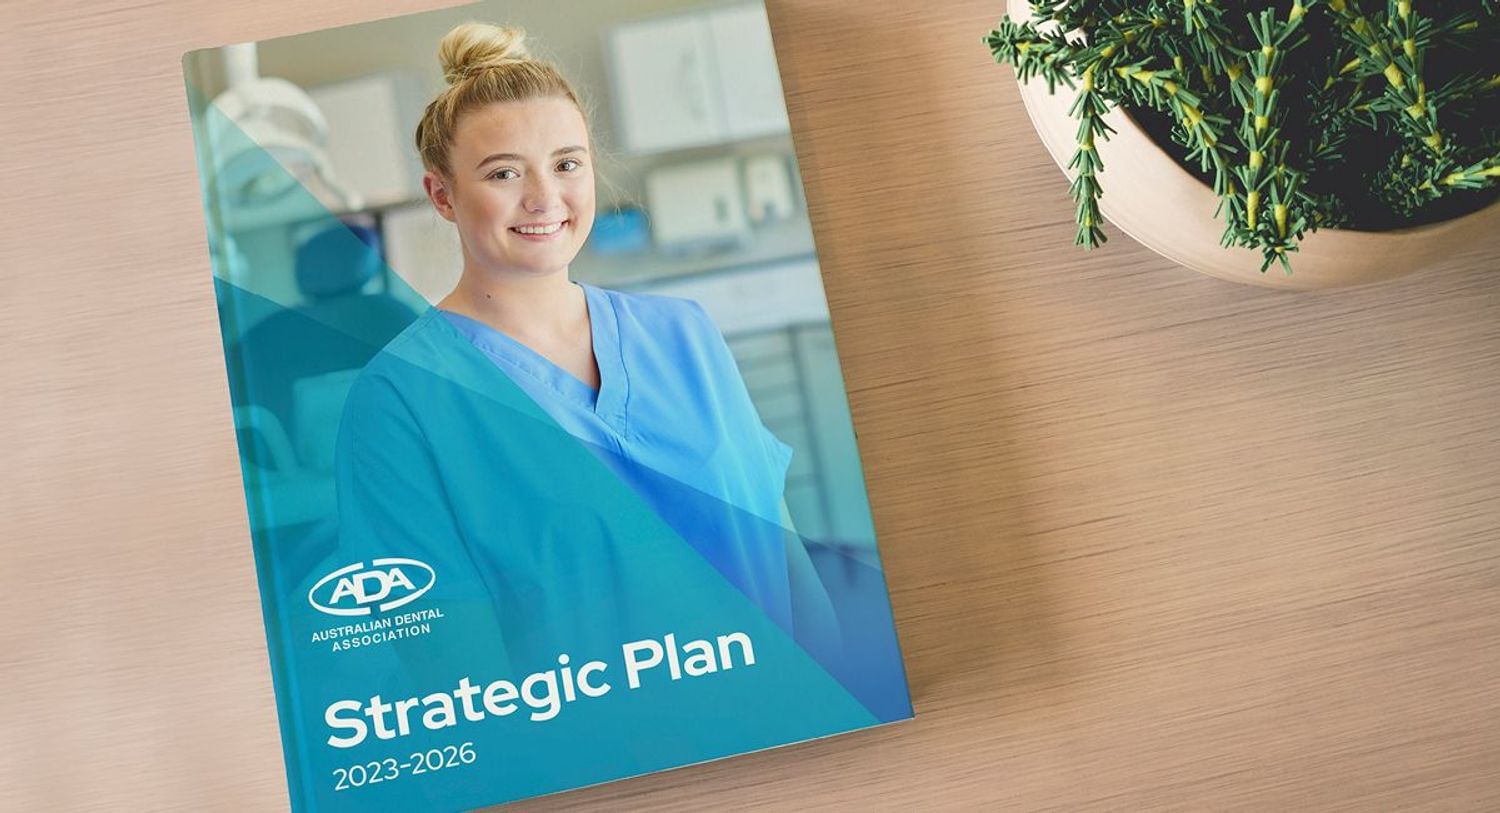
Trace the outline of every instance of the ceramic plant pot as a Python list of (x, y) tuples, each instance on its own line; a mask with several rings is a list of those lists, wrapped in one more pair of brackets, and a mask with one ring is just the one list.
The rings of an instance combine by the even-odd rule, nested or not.
[[(1460, 218), (1427, 225), (1380, 232), (1328, 229), (1308, 233), (1290, 260), (1294, 272), (1289, 275), (1277, 264), (1261, 273), (1262, 254), (1256, 249), (1220, 246), (1224, 223), (1213, 215), (1219, 203), (1211, 188), (1183, 168), (1123, 111), (1116, 107), (1105, 118), (1115, 133), (1095, 145), (1105, 169), (1099, 175), (1104, 192), (1099, 203), (1103, 215), (1118, 229), (1169, 260), (1211, 276), (1238, 282), (1283, 289), (1314, 289), (1358, 285), (1395, 277), (1430, 266), (1457, 247), (1500, 238), (1500, 201)], [(1053, 95), (1039, 76), (1019, 86), (1030, 119), (1053, 159), (1064, 171), (1076, 148), (1077, 121), (1068, 114), (1075, 94), (1062, 84)], [(1008, 12), (1013, 20), (1030, 19), (1027, 0), (1008, 0)]]

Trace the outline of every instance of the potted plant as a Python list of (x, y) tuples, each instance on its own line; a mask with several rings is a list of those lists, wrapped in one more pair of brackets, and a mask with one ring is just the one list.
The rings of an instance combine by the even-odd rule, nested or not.
[(1415, 5), (1409, 0), (1292, 0), (1275, 4), (1206, 0), (1011, 0), (1008, 15), (983, 39), (996, 61), (1014, 66), (1030, 116), (1056, 161), (1072, 176), (1070, 192), (1076, 204), (1076, 243), (1090, 249), (1104, 243), (1103, 217), (1171, 259), (1216, 276), (1284, 287), (1320, 287), (1365, 282), (1409, 271), (1457, 248), (1500, 236), (1500, 31), (1496, 0)]

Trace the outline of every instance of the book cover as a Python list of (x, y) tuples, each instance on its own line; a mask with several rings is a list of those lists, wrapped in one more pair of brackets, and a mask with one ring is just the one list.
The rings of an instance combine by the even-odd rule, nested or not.
[(912, 714), (765, 10), (759, 3), (651, 3), (647, 9), (600, 0), (575, 4), (487, 3), (188, 53), (183, 59), (232, 407), (293, 809), (469, 809), (906, 719)]

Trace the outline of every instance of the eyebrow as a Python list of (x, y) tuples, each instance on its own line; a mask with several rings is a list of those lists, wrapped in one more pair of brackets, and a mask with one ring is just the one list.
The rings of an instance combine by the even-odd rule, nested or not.
[[(496, 153), (488, 156), (481, 161), (476, 166), (476, 170), (493, 161), (500, 160), (508, 160), (525, 161), (524, 156), (512, 153)], [(552, 157), (573, 153), (587, 153), (587, 150), (582, 146), (575, 145), (559, 148), (552, 153)]]

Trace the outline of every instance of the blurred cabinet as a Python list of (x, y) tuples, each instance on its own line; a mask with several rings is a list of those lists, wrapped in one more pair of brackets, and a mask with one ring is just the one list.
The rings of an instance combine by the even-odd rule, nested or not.
[(630, 153), (647, 153), (678, 147), (712, 143), (721, 139), (723, 127), (718, 107), (716, 79), (702, 18), (695, 16), (627, 24), (607, 34), (614, 92), (616, 122), (623, 148)]
[(617, 130), (625, 152), (644, 154), (787, 132), (789, 128), (771, 34), (764, 7), (756, 4), (633, 22), (612, 29), (605, 34)]
[(874, 536), (856, 442), (830, 326), (826, 322), (795, 325), (779, 329), (726, 337), (757, 410), (767, 427), (794, 450), (787, 477), (785, 498), (800, 535), (845, 548), (869, 547)]
[(363, 207), (378, 207), (420, 198), (424, 195), (421, 181), (424, 170), (409, 140), (425, 107), (420, 80), (409, 72), (393, 71), (313, 87), (307, 91), (323, 114), (328, 126), (327, 153), (338, 183), (362, 196)]
[(728, 138), (741, 139), (788, 132), (789, 126), (769, 22), (764, 5), (757, 4), (718, 10), (706, 15), (710, 38), (718, 69), (725, 129)]

